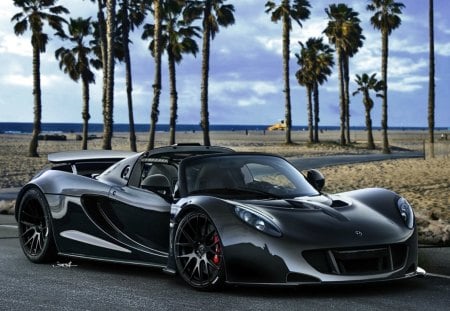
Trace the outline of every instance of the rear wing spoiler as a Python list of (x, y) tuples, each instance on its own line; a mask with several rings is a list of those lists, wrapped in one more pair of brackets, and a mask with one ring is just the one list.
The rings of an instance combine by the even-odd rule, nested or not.
[(135, 152), (103, 150), (85, 150), (83, 151), (74, 151), (54, 153), (48, 155), (48, 160), (52, 165), (51, 170), (57, 170), (85, 176), (92, 177), (99, 175), (109, 167), (117, 162), (134, 155), (139, 155)]
[(124, 151), (100, 150), (84, 150), (82, 151), (72, 151), (64, 152), (52, 153), (48, 155), (48, 161), (54, 164), (66, 163), (92, 162), (90, 161), (101, 162), (118, 161), (133, 155), (137, 154), (136, 152)]

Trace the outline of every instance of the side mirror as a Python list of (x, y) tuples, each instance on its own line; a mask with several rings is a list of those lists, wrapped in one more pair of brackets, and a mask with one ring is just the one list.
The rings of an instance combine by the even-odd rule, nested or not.
[(307, 175), (306, 178), (309, 183), (317, 190), (320, 192), (323, 188), (325, 184), (325, 178), (323, 174), (319, 171), (314, 169), (307, 171)]

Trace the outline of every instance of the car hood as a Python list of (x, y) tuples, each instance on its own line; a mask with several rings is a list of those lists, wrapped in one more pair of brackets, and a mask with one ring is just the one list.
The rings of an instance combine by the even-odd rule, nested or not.
[[(256, 209), (270, 217), (281, 230), (283, 235), (287, 239), (294, 239), (304, 245), (311, 244), (311, 247), (318, 248), (336, 247), (343, 246), (376, 245), (398, 243), (407, 239), (413, 234), (413, 230), (407, 229), (400, 217), (393, 200), (389, 200), (391, 204), (387, 207), (393, 213), (385, 213), (376, 206), (370, 206), (363, 201), (352, 197), (351, 193), (335, 195), (323, 195), (280, 200), (269, 200), (235, 201), (238, 205), (245, 206), (251, 209)], [(386, 209), (386, 198), (381, 198), (379, 202), (371, 205), (382, 205)]]

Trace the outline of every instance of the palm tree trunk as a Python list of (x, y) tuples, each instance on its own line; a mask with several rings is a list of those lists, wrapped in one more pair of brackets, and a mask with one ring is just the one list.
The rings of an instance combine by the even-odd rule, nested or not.
[(175, 140), (176, 132), (177, 108), (177, 102), (178, 98), (176, 86), (176, 72), (175, 61), (171, 50), (169, 47), (168, 52), (169, 73), (170, 87), (169, 85), (170, 91), (170, 127), (169, 131), (170, 145), (176, 144), (176, 138)]
[[(285, 122), (286, 126), (285, 141), (286, 144), (292, 144), (291, 133), (292, 122), (291, 111), (290, 87), (289, 64), (289, 47), (290, 41), (289, 34), (290, 30), (289, 23), (289, 17), (287, 14), (283, 14), (283, 32), (282, 36), (283, 46), (283, 76), (284, 82), (285, 104)], [(289, 8), (289, 0), (283, 0), (284, 7)]]
[(319, 143), (319, 120), (320, 122), (319, 113), (319, 95), (318, 84), (316, 81), (314, 84), (313, 98), (314, 96), (314, 141), (315, 143)]
[(346, 145), (345, 130), (345, 100), (344, 89), (343, 68), (343, 57), (342, 53), (341, 48), (337, 47), (338, 69), (339, 88), (340, 112), (340, 143), (342, 146)]
[(435, 72), (434, 39), (434, 9), (433, 0), (429, 0), (429, 75), (428, 114), (429, 136), (431, 147), (431, 157), (434, 157), (434, 141), (435, 113)]
[(149, 140), (147, 150), (152, 150), (155, 146), (155, 139), (156, 125), (158, 120), (159, 110), (159, 101), (161, 90), (161, 21), (161, 8), (161, 0), (155, 0), (154, 3), (155, 20), (154, 39), (154, 50), (155, 68), (153, 89), (154, 91), (152, 106), (151, 111), (151, 122), (150, 127)]
[(102, 90), (102, 99), (103, 121), (104, 129), (105, 131), (107, 119), (106, 99), (108, 79), (106, 65), (107, 67), (107, 51), (106, 28), (106, 24), (103, 10), (104, 6), (104, 0), (97, 0), (98, 8), (98, 13), (97, 13), (99, 33), (100, 43), (101, 56), (102, 68), (102, 83), (103, 81)]
[(90, 118), (89, 109), (89, 83), (86, 79), (82, 79), (83, 106), (82, 111), (83, 126), (82, 145), (82, 150), (87, 150), (88, 142), (88, 123)]
[(375, 149), (375, 146), (373, 137), (372, 126), (372, 122), (370, 113), (371, 107), (370, 103), (371, 101), (368, 90), (364, 90), (363, 96), (363, 100), (365, 108), (365, 118), (367, 133), (368, 149), (373, 150)]
[(349, 110), (350, 106), (349, 85), (349, 56), (344, 54), (343, 58), (343, 62), (344, 84), (344, 95), (345, 107), (344, 105), (345, 113), (345, 121), (346, 139), (347, 143), (351, 143), (350, 132), (350, 114)]
[(124, 49), (125, 73), (126, 84), (127, 100), (128, 107), (129, 127), (129, 134), (130, 150), (135, 152), (137, 151), (135, 130), (134, 121), (133, 109), (132, 92), (133, 87), (132, 86), (131, 61), (129, 49), (129, 20), (127, 6), (128, 8), (128, 0), (123, 0), (124, 12), (122, 20), (122, 35), (123, 39), (122, 44)]
[(369, 150), (373, 150), (375, 149), (375, 145), (373, 137), (372, 126), (372, 122), (370, 112), (370, 110), (366, 109), (366, 114), (365, 119), (366, 117), (366, 123), (368, 144), (368, 148)]
[(306, 88), (307, 92), (307, 107), (308, 121), (309, 141), (311, 143), (313, 143), (314, 140), (313, 135), (313, 119), (312, 100), (312, 87), (308, 85)]
[(41, 131), (41, 114), (42, 110), (41, 101), (40, 73), (40, 53), (38, 47), (33, 45), (33, 59), (32, 63), (33, 67), (33, 84), (34, 106), (34, 117), (33, 130), (31, 140), (29, 146), (28, 157), (37, 157), (39, 156), (37, 151), (38, 147), (38, 137)]
[(137, 151), (136, 138), (134, 119), (133, 109), (132, 92), (132, 83), (131, 66), (131, 62), (128, 49), (126, 48), (127, 51), (125, 56), (126, 70), (126, 78), (127, 100), (128, 106), (129, 128), (129, 134), (130, 146), (130, 150), (135, 152)]
[(203, 24), (204, 29), (203, 32), (202, 59), (202, 71), (201, 94), (201, 127), (203, 131), (203, 142), (206, 147), (211, 145), (209, 133), (209, 122), (208, 99), (208, 90), (209, 68), (210, 46), (210, 26), (208, 19), (211, 13), (211, 0), (206, 0), (205, 6)]
[(104, 123), (103, 140), (103, 144), (102, 148), (106, 150), (112, 150), (113, 122), (114, 91), (114, 50), (113, 43), (114, 39), (115, 23), (115, 14), (116, 0), (106, 0), (107, 14), (106, 28), (107, 36), (106, 42), (107, 48), (107, 54), (106, 73), (107, 77), (106, 94), (106, 99), (104, 113)]
[(387, 31), (382, 31), (382, 80), (384, 81), (383, 86), (382, 112), (382, 121), (381, 123), (383, 139), (383, 154), (389, 154), (390, 152), (388, 137), (388, 113), (387, 109), (388, 103), (387, 93), (388, 85), (387, 81), (388, 59), (388, 35)]

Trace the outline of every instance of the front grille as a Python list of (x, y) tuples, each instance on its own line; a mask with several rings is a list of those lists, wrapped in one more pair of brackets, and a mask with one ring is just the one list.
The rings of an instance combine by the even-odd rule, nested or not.
[(408, 247), (403, 244), (394, 244), (396, 245), (379, 246), (367, 248), (336, 249), (322, 250), (312, 250), (303, 252), (303, 256), (309, 264), (321, 273), (330, 274), (347, 275), (370, 274), (378, 274), (397, 270), (401, 268), (405, 265), (408, 253)]

